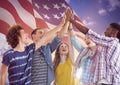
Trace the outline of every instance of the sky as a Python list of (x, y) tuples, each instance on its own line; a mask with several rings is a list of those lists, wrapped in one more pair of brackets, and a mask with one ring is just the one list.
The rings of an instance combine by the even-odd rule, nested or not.
[(66, 0), (66, 1), (76, 13), (87, 27), (91, 29), (92, 29), (98, 33), (103, 34), (106, 29), (109, 25), (109, 24), (113, 22), (118, 23), (120, 24), (120, 0)]

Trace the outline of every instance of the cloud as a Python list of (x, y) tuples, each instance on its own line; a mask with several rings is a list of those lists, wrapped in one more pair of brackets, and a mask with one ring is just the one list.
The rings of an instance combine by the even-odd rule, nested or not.
[(118, 23), (120, 26), (120, 21)]
[(7, 42), (6, 39), (5, 35), (1, 33), (0, 34), (0, 42), (1, 40), (0, 45), (0, 56), (2, 56), (4, 52), (8, 50), (9, 48), (10, 50), (10, 47)]
[(87, 17), (87, 18), (83, 20), (83, 22), (85, 25), (89, 27), (93, 27), (96, 23), (89, 17)]
[(102, 15), (106, 15), (107, 13), (107, 11), (106, 10), (102, 8), (102, 10), (101, 8), (98, 12), (98, 14)]
[(100, 0), (97, 2), (101, 4), (107, 2), (106, 6), (106, 10), (110, 12), (116, 10), (118, 8), (120, 8), (120, 0)]
[(70, 0), (64, 0), (68, 3), (70, 3)]
[(118, 0), (108, 0), (109, 4), (109, 9), (107, 10), (112, 11), (113, 11), (118, 8), (120, 8), (120, 1)]

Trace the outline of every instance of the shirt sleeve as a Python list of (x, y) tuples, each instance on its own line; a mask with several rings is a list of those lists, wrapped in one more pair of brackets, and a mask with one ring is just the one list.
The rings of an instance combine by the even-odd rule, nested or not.
[(9, 54), (5, 54), (3, 55), (2, 64), (3, 64), (7, 66), (11, 65), (10, 64), (11, 58), (10, 60), (10, 55)]
[(87, 37), (93, 40), (96, 44), (100, 44), (106, 46), (112, 45), (110, 44), (113, 43), (115, 39), (116, 40), (118, 41), (117, 38), (107, 37), (103, 35), (101, 35), (95, 32), (90, 29), (86, 35)]
[(34, 52), (35, 48), (35, 44), (33, 43), (29, 45), (26, 47), (26, 49), (29, 53), (30, 50), (33, 50)]
[(59, 39), (57, 35), (53, 40), (49, 45), (50, 45), (51, 52), (53, 52), (60, 44), (62, 40), (60, 37)]
[(81, 44), (78, 38), (74, 36), (75, 37), (71, 37), (71, 41), (74, 46), (78, 52), (79, 52), (85, 48), (81, 45)]

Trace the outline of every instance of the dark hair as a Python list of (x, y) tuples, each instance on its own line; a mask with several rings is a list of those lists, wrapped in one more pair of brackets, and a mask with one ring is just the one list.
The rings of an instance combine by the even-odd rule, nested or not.
[(42, 28), (38, 28), (34, 29), (31, 33), (31, 35), (32, 39), (33, 39), (32, 35), (35, 34), (36, 34), (37, 30), (41, 29)]
[(115, 29), (120, 31), (120, 25), (117, 23), (111, 23), (110, 26)]
[(41, 28), (37, 28), (35, 29), (31, 32), (31, 36), (34, 34), (36, 34), (36, 32), (38, 29), (42, 29)]
[(111, 23), (110, 26), (115, 29), (118, 30), (117, 38), (120, 40), (120, 25), (117, 23)]
[(14, 26), (10, 27), (6, 36), (8, 44), (10, 44), (12, 48), (14, 48), (18, 45), (19, 41), (18, 37), (20, 36), (20, 30), (24, 29), (19, 25), (18, 24), (16, 25), (12, 25)]

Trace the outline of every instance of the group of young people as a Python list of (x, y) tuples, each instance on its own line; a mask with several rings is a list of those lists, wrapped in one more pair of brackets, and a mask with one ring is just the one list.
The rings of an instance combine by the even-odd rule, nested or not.
[[(80, 77), (79, 76), (79, 81), (82, 82), (82, 85), (119, 85), (120, 83), (120, 45), (119, 41), (120, 37), (120, 25), (116, 23), (112, 23), (108, 28), (105, 33), (105, 36), (97, 34), (95, 32), (74, 20), (74, 15), (71, 9), (67, 8), (65, 12), (65, 14), (62, 20), (59, 25), (47, 32), (46, 33), (46, 29), (42, 29), (38, 28), (34, 29), (31, 34), (32, 40), (28, 37), (27, 33), (24, 30), (20, 25), (15, 25), (11, 27), (10, 28), (7, 35), (7, 41), (11, 46), (13, 48), (4, 53), (3, 60), (2, 59), (1, 78), (0, 85), (5, 85), (6, 77), (8, 72), (9, 85), (13, 85), (77, 85), (76, 82), (76, 78), (75, 74), (80, 67), (82, 69)], [(67, 32), (71, 42), (75, 48), (76, 48), (79, 53), (79, 54), (76, 60), (73, 54), (72, 48), (70, 44), (65, 42), (62, 42), (62, 39), (66, 33)], [(85, 47), (77, 37), (72, 27), (72, 24), (75, 25), (78, 30), (80, 30), (80, 35), (81, 39), (86, 45)], [(56, 49), (54, 61), (52, 63), (52, 55), (51, 55)], [(52, 37), (52, 40), (49, 44), (48, 42)]]

